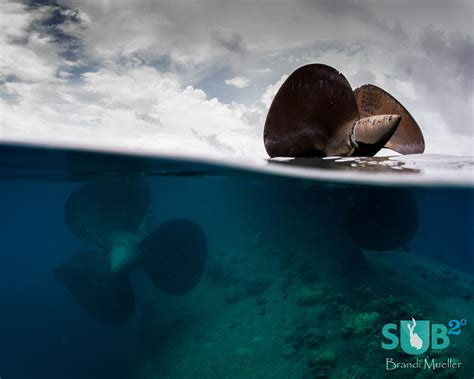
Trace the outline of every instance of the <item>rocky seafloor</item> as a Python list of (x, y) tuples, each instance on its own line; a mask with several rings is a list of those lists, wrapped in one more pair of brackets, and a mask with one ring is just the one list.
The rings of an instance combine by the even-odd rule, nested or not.
[(261, 233), (257, 233), (249, 242), (246, 251), (233, 250), (232, 246), (211, 249), (204, 276), (199, 285), (189, 294), (181, 298), (170, 298), (151, 290), (146, 298), (144, 309), (134, 322), (132, 329), (133, 348), (130, 377), (138, 379), (173, 378), (403, 378), (471, 378), (474, 374), (474, 351), (471, 345), (474, 340), (473, 328), (463, 327), (461, 335), (451, 337), (450, 347), (444, 350), (430, 350), (415, 358), (442, 361), (452, 358), (463, 365), (457, 369), (406, 369), (386, 370), (385, 360), (388, 356), (399, 362), (411, 362), (415, 359), (401, 350), (387, 351), (381, 348), (383, 324), (413, 318), (445, 324), (456, 316), (472, 322), (474, 283), (473, 277), (419, 256), (407, 246), (390, 252), (380, 253), (364, 251), (364, 256), (351, 262), (334, 253), (335, 243), (340, 251), (344, 250), (344, 241), (315, 239), (299, 246), (285, 247), (269, 243)]

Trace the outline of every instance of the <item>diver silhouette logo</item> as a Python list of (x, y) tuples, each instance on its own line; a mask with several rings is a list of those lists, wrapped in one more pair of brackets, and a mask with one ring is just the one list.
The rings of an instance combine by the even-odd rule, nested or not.
[[(392, 323), (385, 324), (382, 330), (382, 336), (386, 339), (382, 341), (382, 348), (386, 350), (394, 350), (400, 345), (403, 351), (411, 355), (417, 355), (422, 354), (427, 351), (430, 346), (430, 336), (433, 336), (432, 344), (432, 348), (439, 349), (445, 348), (449, 343), (449, 339), (446, 335), (447, 328), (441, 324), (436, 324), (430, 325), (430, 320), (415, 320), (412, 316), (411, 320), (401, 320), (399, 325)], [(442, 343), (438, 344), (438, 339), (443, 339)]]
[(395, 350), (399, 345), (406, 354), (417, 355), (422, 354), (430, 348), (433, 350), (439, 350), (446, 349), (450, 344), (450, 336), (457, 336), (461, 335), (461, 329), (468, 324), (467, 319), (454, 319), (449, 321), (447, 325), (436, 323), (432, 323), (428, 320), (415, 320), (412, 316), (411, 320), (401, 320), (400, 324), (390, 323), (385, 324), (382, 329), (382, 335), (383, 339), (380, 346), (385, 350)]
[(414, 318), (412, 317), (413, 324), (410, 328), (410, 326), (408, 323), (407, 326), (409, 333), (410, 338), (409, 340), (411, 347), (416, 348), (414, 349), (418, 350), (422, 349), (423, 345), (423, 341), (417, 333), (414, 333), (414, 329), (416, 326), (416, 322)]
[(425, 320), (417, 321), (412, 317), (411, 320), (400, 320), (400, 344), (403, 351), (409, 354), (414, 355), (422, 354), (428, 350), (430, 343), (429, 345), (431, 331), (430, 325), (430, 321)]

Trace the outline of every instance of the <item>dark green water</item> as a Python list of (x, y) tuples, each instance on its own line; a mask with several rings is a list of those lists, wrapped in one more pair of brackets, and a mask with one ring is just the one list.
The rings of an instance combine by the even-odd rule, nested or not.
[[(144, 378), (426, 378), (472, 378), (474, 374), (474, 285), (473, 188), (414, 187), (366, 186), (288, 178), (194, 162), (3, 146), (0, 150), (0, 378)], [(148, 209), (150, 230), (172, 219), (187, 219), (198, 225), (206, 237), (207, 253), (204, 271), (193, 290), (181, 295), (170, 295), (157, 288), (145, 273), (142, 262), (130, 274), (135, 306), (129, 320), (118, 325), (105, 325), (85, 311), (52, 272), (79, 251), (101, 249), (76, 237), (65, 223), (64, 212), (69, 196), (88, 183), (106, 183), (110, 191), (109, 205), (117, 199), (117, 209), (122, 209), (127, 200), (118, 196), (124, 183), (139, 180), (149, 188), (150, 204)], [(382, 326), (413, 318), (418, 322), (418, 334), (427, 350), (423, 354), (411, 355), (401, 349), (383, 350)], [(447, 326), (449, 346), (434, 350), (432, 336), (426, 335), (422, 320)], [(387, 369), (387, 358), (404, 365), (416, 361), (461, 363), (460, 368), (407, 368)], [(193, 271), (194, 263), (177, 260), (173, 268)], [(188, 279), (174, 271), (170, 280), (178, 284)], [(127, 208), (126, 219), (135, 211)], [(174, 246), (166, 246), (172, 257)], [(101, 228), (93, 218), (90, 225)]]

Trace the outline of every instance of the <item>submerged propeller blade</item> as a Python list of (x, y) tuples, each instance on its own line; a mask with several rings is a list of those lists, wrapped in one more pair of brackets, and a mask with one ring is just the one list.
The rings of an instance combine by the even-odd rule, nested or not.
[(368, 84), (357, 88), (354, 92), (361, 117), (368, 117), (376, 115), (389, 114), (393, 114), (401, 116), (401, 120), (399, 126), (384, 147), (395, 151), (402, 154), (420, 154), (424, 152), (425, 144), (422, 132), (415, 120), (400, 102), (387, 92), (374, 85)]
[(309, 157), (343, 155), (351, 155), (354, 150), (350, 142), (351, 132), (355, 123), (359, 118), (359, 112), (351, 86), (343, 75), (333, 68), (322, 64), (310, 64), (299, 68), (290, 75), (279, 89), (269, 109), (265, 123), (264, 132), (264, 142), (267, 153), (272, 157)]
[(110, 271), (108, 262), (103, 255), (97, 251), (86, 251), (74, 255), (61, 265), (54, 269), (54, 275), (57, 280), (65, 285), (76, 301), (87, 313), (102, 323), (114, 325), (123, 323), (130, 319), (134, 310), (134, 298), (130, 279), (128, 274), (115, 274)]
[(185, 294), (194, 288), (197, 284), (203, 272), (207, 256), (207, 243), (206, 238), (202, 230), (198, 225), (191, 221), (183, 219), (175, 219), (162, 224), (153, 231), (141, 242), (140, 247), (143, 253), (143, 269), (157, 287), (168, 294)]
[(409, 190), (393, 188), (362, 188), (351, 190), (350, 202), (347, 209), (346, 226), (351, 238), (356, 241), (361, 248), (378, 251), (392, 250), (403, 246), (409, 242), (415, 235), (418, 229), (418, 220), (419, 220), (417, 203)]
[(89, 182), (73, 192), (66, 201), (64, 213), (65, 221), (70, 231), (79, 239), (105, 248), (110, 247), (113, 237), (120, 233), (136, 233), (145, 217), (150, 205), (150, 189), (144, 180), (135, 178), (118, 178)]

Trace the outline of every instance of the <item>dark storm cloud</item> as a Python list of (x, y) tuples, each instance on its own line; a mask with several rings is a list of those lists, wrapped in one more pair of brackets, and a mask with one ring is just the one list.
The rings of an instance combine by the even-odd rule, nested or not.
[(359, 1), (351, 0), (341, 0), (337, 1), (329, 0), (321, 0), (319, 1), (308, 1), (308, 4), (311, 4), (318, 9), (324, 12), (326, 12), (335, 16), (348, 16), (352, 17), (357, 18), (365, 22), (372, 23), (379, 25), (380, 21), (371, 8), (367, 3), (363, 3)]
[(33, 8), (44, 6), (56, 6), (58, 5), (56, 0), (24, 0), (23, 3), (27, 5), (30, 9)]
[(248, 51), (247, 45), (245, 43), (244, 39), (240, 33), (234, 31), (234, 32), (223, 30), (211, 30), (211, 36), (216, 43), (232, 53), (236, 53), (242, 55), (246, 55)]
[[(447, 73), (451, 70), (451, 75), (445, 79), (457, 81), (464, 94), (468, 94), (473, 91), (474, 85), (473, 67), (474, 61), (474, 39), (470, 36), (454, 34), (447, 35), (444, 31), (437, 30), (433, 27), (428, 27), (422, 32), (418, 42), (418, 46), (433, 63)], [(433, 72), (431, 83), (439, 82), (440, 78)]]
[(83, 46), (80, 38), (66, 32), (64, 27), (70, 24), (80, 24), (81, 22), (78, 11), (57, 4), (57, 1), (39, 0), (25, 2), (27, 12), (42, 12), (42, 17), (36, 18), (30, 23), (26, 29), (27, 33), (19, 38), (10, 38), (11, 43), (24, 44), (28, 44), (29, 38), (35, 35), (47, 39), (49, 43), (54, 44), (57, 49), (57, 53), (59, 57), (71, 62), (77, 62), (81, 57)]
[(70, 61), (79, 59), (82, 45), (80, 39), (70, 34), (66, 33), (62, 27), (66, 24), (71, 23), (75, 23), (79, 24), (80, 22), (77, 11), (68, 9), (61, 6), (53, 6), (48, 9), (49, 10), (47, 17), (33, 24), (32, 27), (38, 31), (47, 35), (51, 38), (52, 43), (55, 43), (61, 46), (60, 53), (62, 57)]
[(398, 77), (411, 83), (434, 111), (437, 111), (451, 130), (472, 136), (472, 104), (468, 99), (473, 96), (474, 82), (473, 68), (474, 58), (474, 42), (471, 36), (456, 34), (449, 34), (430, 26), (423, 30), (415, 42), (415, 48), (400, 55), (396, 62)]
[(400, 24), (388, 15), (384, 14), (377, 14), (375, 11), (376, 7), (372, 6), (369, 2), (365, 2), (354, 0), (340, 0), (336, 1), (332, 0), (325, 0), (313, 1), (307, 0), (308, 3), (320, 11), (337, 18), (345, 17), (360, 20), (364, 26), (376, 28), (378, 31), (388, 35), (399, 40), (408, 38), (406, 31), (402, 28)]

